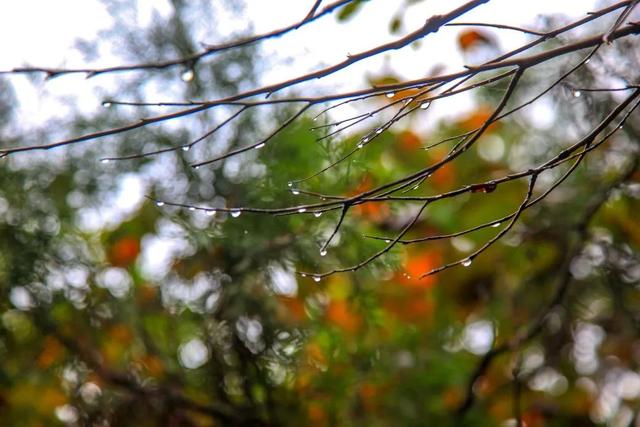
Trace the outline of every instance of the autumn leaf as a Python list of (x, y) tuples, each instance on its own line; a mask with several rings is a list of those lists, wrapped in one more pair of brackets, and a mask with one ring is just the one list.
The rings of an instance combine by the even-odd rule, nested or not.
[(140, 245), (139, 240), (131, 236), (125, 236), (116, 241), (111, 247), (109, 254), (109, 260), (112, 265), (122, 267), (126, 267), (135, 261), (140, 251)]
[(342, 300), (331, 301), (328, 306), (326, 312), (326, 318), (328, 322), (338, 327), (344, 331), (350, 333), (354, 333), (361, 327), (361, 317), (351, 309), (346, 301)]
[(422, 143), (420, 137), (412, 131), (402, 131), (398, 136), (398, 139), (400, 146), (403, 150), (412, 152), (422, 147)]
[(458, 44), (461, 49), (465, 52), (477, 46), (482, 45), (491, 46), (495, 46), (495, 42), (487, 33), (476, 30), (471, 29), (460, 32), (458, 36)]

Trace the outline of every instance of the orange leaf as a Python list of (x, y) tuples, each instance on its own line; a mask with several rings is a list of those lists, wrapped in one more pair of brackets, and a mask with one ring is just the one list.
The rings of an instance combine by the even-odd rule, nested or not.
[(354, 333), (360, 328), (361, 322), (360, 316), (353, 312), (347, 303), (342, 300), (337, 301), (331, 301), (327, 308), (326, 315), (327, 321), (335, 325), (341, 329), (349, 333)]
[[(490, 118), (494, 111), (489, 107), (484, 105), (478, 107), (475, 111), (470, 114), (465, 118), (458, 122), (458, 124), (463, 130), (468, 131), (472, 131), (479, 128)], [(499, 127), (500, 123), (495, 121), (494, 123), (490, 124), (485, 131), (485, 134), (495, 131)]]
[(49, 367), (57, 361), (63, 356), (64, 352), (64, 348), (57, 339), (51, 336), (46, 336), (43, 342), (43, 348), (41, 354), (38, 356), (37, 363), (39, 367), (45, 369)]
[(138, 239), (131, 236), (125, 236), (116, 241), (112, 246), (109, 255), (110, 261), (112, 265), (123, 267), (127, 266), (135, 261), (140, 251), (140, 245)]
[(478, 45), (494, 46), (495, 44), (492, 38), (486, 33), (476, 30), (470, 30), (461, 31), (458, 36), (458, 43), (460, 47), (464, 52)]
[(398, 137), (398, 139), (402, 148), (407, 151), (413, 151), (422, 147), (421, 139), (418, 135), (413, 132), (409, 131), (403, 131)]

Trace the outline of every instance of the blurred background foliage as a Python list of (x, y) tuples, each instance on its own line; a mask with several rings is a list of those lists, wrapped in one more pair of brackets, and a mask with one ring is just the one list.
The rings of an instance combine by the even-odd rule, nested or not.
[[(496, 232), (490, 227), (465, 236), (399, 247), (357, 273), (333, 275), (318, 282), (294, 273), (356, 264), (384, 244), (363, 235), (394, 236), (416, 211), (413, 204), (371, 203), (355, 207), (325, 257), (318, 250), (337, 222), (337, 212), (274, 217), (248, 214), (236, 217), (157, 205), (144, 197), (211, 206), (282, 206), (312, 200), (286, 183), (315, 172), (353, 148), (360, 135), (315, 141), (322, 131), (308, 131), (322, 122), (304, 117), (261, 150), (193, 171), (189, 159), (207, 158), (253, 141), (290, 115), (285, 107), (244, 114), (218, 135), (192, 148), (124, 162), (99, 163), (101, 157), (131, 154), (187, 144), (235, 111), (227, 107), (190, 118), (83, 145), (2, 159), (0, 170), (0, 425), (146, 426), (287, 425), (333, 426), (514, 425), (514, 390), (519, 389), (522, 417), (527, 426), (629, 425), (636, 416), (640, 395), (638, 322), (640, 266), (640, 173), (636, 171), (638, 128), (633, 120), (610, 143), (590, 155), (574, 174), (543, 202), (528, 210), (516, 228), (469, 266), (422, 279), (416, 276), (478, 248)], [(415, 194), (439, 193), (526, 167), (592, 125), (616, 101), (607, 93), (584, 94), (579, 102), (560, 89), (548, 103), (553, 122), (538, 128), (526, 111), (491, 128), (474, 150), (438, 171)], [(393, 128), (341, 166), (305, 183), (303, 188), (328, 194), (355, 194), (442, 158), (450, 144), (423, 150), (424, 146), (473, 129), (486, 119), (505, 87), (498, 84), (477, 94), (475, 111), (425, 129), (419, 124), (428, 111), (414, 113), (403, 128)], [(207, 1), (174, 1), (170, 18), (157, 16), (149, 28), (135, 28), (135, 2), (105, 1), (117, 24), (101, 40), (128, 61), (149, 61), (193, 53), (202, 39), (215, 39), (215, 12)], [(100, 96), (143, 101), (149, 93), (174, 94), (177, 99), (209, 99), (231, 94), (256, 83), (262, 65), (259, 49), (236, 49), (188, 69), (126, 75), (115, 91)], [(429, 207), (407, 238), (457, 232), (515, 211), (527, 189), (524, 182), (510, 182), (494, 190), (445, 200)], [(77, 134), (120, 124), (158, 111), (108, 106), (93, 116), (77, 113), (44, 126), (35, 136), (48, 140), (62, 133)], [(499, 353), (473, 387), (473, 403), (464, 407), (475, 370), (485, 354), (533, 325), (542, 313), (541, 331), (513, 352)], [(3, 147), (22, 143), (21, 137), (9, 129), (15, 97), (6, 78), (1, 84), (0, 122)], [(458, 46), (466, 56), (478, 49), (499, 49), (490, 34), (473, 30), (461, 33)], [(576, 79), (585, 84), (617, 55), (636, 56), (619, 43), (617, 52), (593, 61)], [(571, 278), (562, 303), (547, 309), (567, 271)], [(519, 91), (521, 100), (541, 82), (531, 73)], [(345, 22), (367, 2), (354, 2), (337, 16)], [(99, 54), (96, 43), (78, 42), (87, 59)], [(540, 176), (542, 188), (560, 175), (553, 170)], [(390, 22), (390, 32), (401, 31), (402, 11)], [(372, 84), (398, 78), (387, 71), (372, 78)], [(556, 72), (567, 65), (555, 62)]]

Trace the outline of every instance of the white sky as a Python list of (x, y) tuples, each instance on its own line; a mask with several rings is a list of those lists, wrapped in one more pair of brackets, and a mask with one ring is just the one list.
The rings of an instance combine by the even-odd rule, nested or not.
[[(83, 66), (82, 57), (71, 49), (76, 38), (93, 39), (99, 30), (110, 26), (111, 18), (98, 0), (22, 0), (2, 2), (0, 6), (0, 40), (4, 40), (0, 48), (0, 69), (7, 69), (26, 64), (44, 66)], [(371, 0), (348, 25), (336, 25), (334, 17), (326, 17), (294, 34), (264, 43), (263, 49), (274, 62), (263, 76), (265, 83), (273, 83), (316, 68), (320, 64), (331, 64), (344, 59), (348, 53), (358, 52), (395, 38), (387, 30), (390, 19), (396, 14), (404, 0)], [(449, 28), (427, 37), (418, 54), (409, 48), (353, 66), (353, 72), (346, 72), (324, 79), (320, 84), (330, 88), (339, 85), (351, 89), (365, 84), (363, 76), (377, 73), (389, 64), (407, 78), (420, 78), (437, 62), (446, 62), (450, 68), (459, 68), (464, 62), (456, 47), (455, 38), (460, 28)], [(96, 99), (95, 86), (111, 86), (114, 82), (107, 76), (86, 80), (81, 76), (69, 76), (55, 79), (33, 89), (24, 77), (12, 78), (18, 89), (27, 122), (40, 123), (47, 117), (66, 114), (63, 104), (48, 97), (76, 94), (81, 110), (92, 110), (100, 105), (101, 99)], [(592, 0), (493, 0), (479, 7), (462, 19), (517, 25), (533, 25), (537, 14), (565, 13), (571, 16), (583, 15), (593, 4)], [(256, 32), (268, 31), (304, 17), (314, 0), (247, 0), (247, 20), (241, 22), (225, 19), (218, 19), (216, 30), (224, 34), (252, 26)], [(465, 2), (426, 0), (411, 7), (404, 20), (404, 31), (409, 32), (421, 26), (427, 18), (435, 13), (444, 13)], [(167, 0), (140, 0), (140, 25), (147, 23), (153, 9), (165, 15), (170, 9)], [(521, 34), (513, 32), (501, 32), (500, 43), (507, 50), (520, 44), (525, 40)], [(119, 59), (104, 54), (99, 60), (100, 65), (119, 64)], [(221, 40), (201, 40), (210, 43)], [(214, 20), (203, 20), (205, 24)], [(288, 58), (295, 58), (292, 64)]]

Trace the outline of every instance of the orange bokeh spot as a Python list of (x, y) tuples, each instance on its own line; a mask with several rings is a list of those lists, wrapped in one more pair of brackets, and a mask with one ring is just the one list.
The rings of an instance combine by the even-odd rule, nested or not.
[(346, 301), (342, 300), (338, 300), (336, 301), (331, 301), (328, 306), (326, 312), (326, 320), (330, 323), (349, 333), (354, 333), (361, 327), (361, 317), (351, 309)]
[(53, 365), (56, 361), (60, 360), (64, 353), (64, 349), (61, 343), (55, 338), (51, 336), (46, 336), (43, 342), (43, 347), (42, 351), (38, 357), (37, 361), (37, 365), (41, 368), (45, 369)]
[(306, 318), (304, 303), (301, 299), (295, 297), (279, 296), (277, 297), (279, 301), (282, 309), (282, 316), (283, 320), (298, 324), (303, 322)]
[(140, 244), (138, 239), (130, 236), (125, 236), (116, 241), (112, 246), (109, 253), (109, 259), (112, 265), (123, 267), (130, 265), (137, 257), (140, 251)]
[(460, 47), (464, 52), (476, 46), (485, 45), (490, 46), (494, 46), (495, 44), (494, 40), (486, 33), (477, 30), (470, 29), (461, 32), (458, 36), (458, 43)]
[(410, 151), (412, 152), (422, 147), (422, 143), (419, 136), (413, 132), (409, 131), (404, 131), (399, 134), (398, 138), (400, 145), (400, 147), (406, 151)]
[(420, 278), (421, 275), (441, 265), (441, 257), (436, 251), (423, 251), (419, 253), (410, 254), (405, 262), (404, 274), (400, 274), (398, 277), (398, 281), (405, 286), (412, 288), (429, 288), (437, 282), (436, 276), (428, 276)]
[[(352, 212), (357, 215), (375, 222), (382, 222), (390, 213), (389, 205), (385, 202), (369, 202), (356, 205), (352, 208)], [(373, 188), (373, 183), (370, 175), (366, 175), (355, 189), (348, 194), (348, 196), (355, 196), (370, 190)]]
[[(477, 107), (474, 111), (458, 122), (458, 124), (463, 130), (467, 131), (471, 131), (475, 130), (479, 128), (490, 118), (493, 113), (493, 109), (490, 106), (482, 105)], [(499, 128), (500, 124), (499, 122), (495, 122), (490, 124), (485, 131), (485, 134), (490, 133), (495, 131)]]

